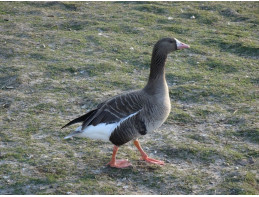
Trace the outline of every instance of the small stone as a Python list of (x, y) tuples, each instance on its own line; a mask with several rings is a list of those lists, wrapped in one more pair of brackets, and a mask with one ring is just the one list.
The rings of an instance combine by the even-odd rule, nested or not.
[(134, 48), (132, 47), (130, 47), (130, 50), (134, 50)]
[(196, 17), (194, 15), (189, 18), (194, 19), (196, 18)]
[(72, 192), (68, 192), (65, 194), (69, 195), (73, 193)]
[(173, 17), (168, 17), (168, 20), (173, 20)]
[(250, 165), (251, 164), (254, 164), (255, 162), (253, 158), (254, 157), (249, 157), (248, 161)]
[(106, 37), (110, 37), (106, 35), (101, 32), (99, 32), (98, 35), (101, 36)]
[(238, 168), (240, 167), (235, 167), (236, 170), (240, 169)]
[(10, 107), (10, 103), (5, 103), (4, 105), (3, 103), (3, 108), (9, 108)]
[(6, 86), (6, 89), (14, 89), (14, 87), (12, 86)]
[(5, 181), (9, 184), (13, 182), (9, 179)]
[(238, 163), (239, 164), (243, 166), (246, 166), (248, 163), (246, 159), (241, 159), (243, 160), (239, 160)]
[(226, 162), (222, 163), (226, 166), (230, 166), (230, 164)]
[(123, 189), (126, 189), (130, 186), (125, 185), (124, 187), (123, 185)]
[(86, 109), (87, 107), (87, 105), (83, 105), (82, 107), (81, 105), (81, 109)]

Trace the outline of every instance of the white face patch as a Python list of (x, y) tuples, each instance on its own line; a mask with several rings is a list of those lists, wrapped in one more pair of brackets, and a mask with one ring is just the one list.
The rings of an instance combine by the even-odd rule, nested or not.
[(177, 47), (178, 49), (182, 44), (180, 41), (175, 38)]
[(175, 38), (176, 43), (177, 47), (177, 49), (191, 48), (190, 47), (190, 46), (181, 42)]

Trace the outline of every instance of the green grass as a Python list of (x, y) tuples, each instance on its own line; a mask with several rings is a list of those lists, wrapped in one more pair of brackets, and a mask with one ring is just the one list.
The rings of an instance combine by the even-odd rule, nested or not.
[[(259, 156), (258, 125), (258, 62), (259, 53), (258, 30), (258, 2), (0, 2), (0, 183), (0, 194), (173, 194), (259, 194), (257, 169)], [(86, 139), (62, 140), (74, 128), (59, 130), (65, 123), (93, 108), (102, 101), (123, 92), (141, 88), (145, 85), (148, 76), (152, 47), (157, 40), (164, 37), (174, 37), (190, 45), (191, 49), (175, 52), (169, 55), (166, 65), (166, 75), (169, 87), (172, 109), (169, 117), (163, 126), (155, 132), (140, 139), (142, 145), (149, 155), (167, 162), (164, 167), (151, 165), (139, 160), (140, 155), (132, 144), (121, 147), (117, 158), (128, 158), (134, 166), (126, 169), (114, 169), (106, 166), (112, 155), (112, 144)]]

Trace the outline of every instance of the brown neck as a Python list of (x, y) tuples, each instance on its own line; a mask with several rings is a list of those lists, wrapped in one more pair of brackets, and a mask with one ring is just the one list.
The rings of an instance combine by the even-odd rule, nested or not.
[(164, 77), (165, 76), (165, 72), (164, 68), (167, 56), (167, 54), (163, 53), (160, 52), (154, 49), (152, 56), (151, 63), (149, 79), (149, 81), (156, 80), (158, 78)]
[(162, 52), (155, 49), (153, 51), (151, 62), (150, 73), (148, 82), (145, 88), (148, 92), (157, 92), (162, 86), (166, 84), (165, 73), (165, 64), (167, 56), (167, 54), (165, 53), (160, 53)]

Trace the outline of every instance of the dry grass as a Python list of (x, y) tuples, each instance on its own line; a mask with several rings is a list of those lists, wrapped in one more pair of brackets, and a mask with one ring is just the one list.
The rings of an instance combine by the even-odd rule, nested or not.
[[(259, 150), (258, 111), (258, 17), (258, 2), (85, 2), (0, 2), (0, 175), (0, 194), (258, 194), (258, 154)], [(157, 131), (140, 139), (142, 145), (151, 156), (165, 161), (166, 165), (162, 167), (147, 164), (139, 159), (139, 154), (132, 144), (124, 145), (118, 153), (118, 158), (127, 158), (133, 163), (133, 167), (126, 169), (113, 169), (106, 166), (111, 156), (112, 144), (84, 139), (62, 140), (71, 130), (59, 130), (62, 125), (96, 106), (99, 102), (122, 92), (143, 87), (147, 78), (152, 47), (159, 38), (171, 36), (191, 45), (191, 49), (174, 53), (168, 59), (166, 68), (172, 105), (172, 111), (166, 123)]]

